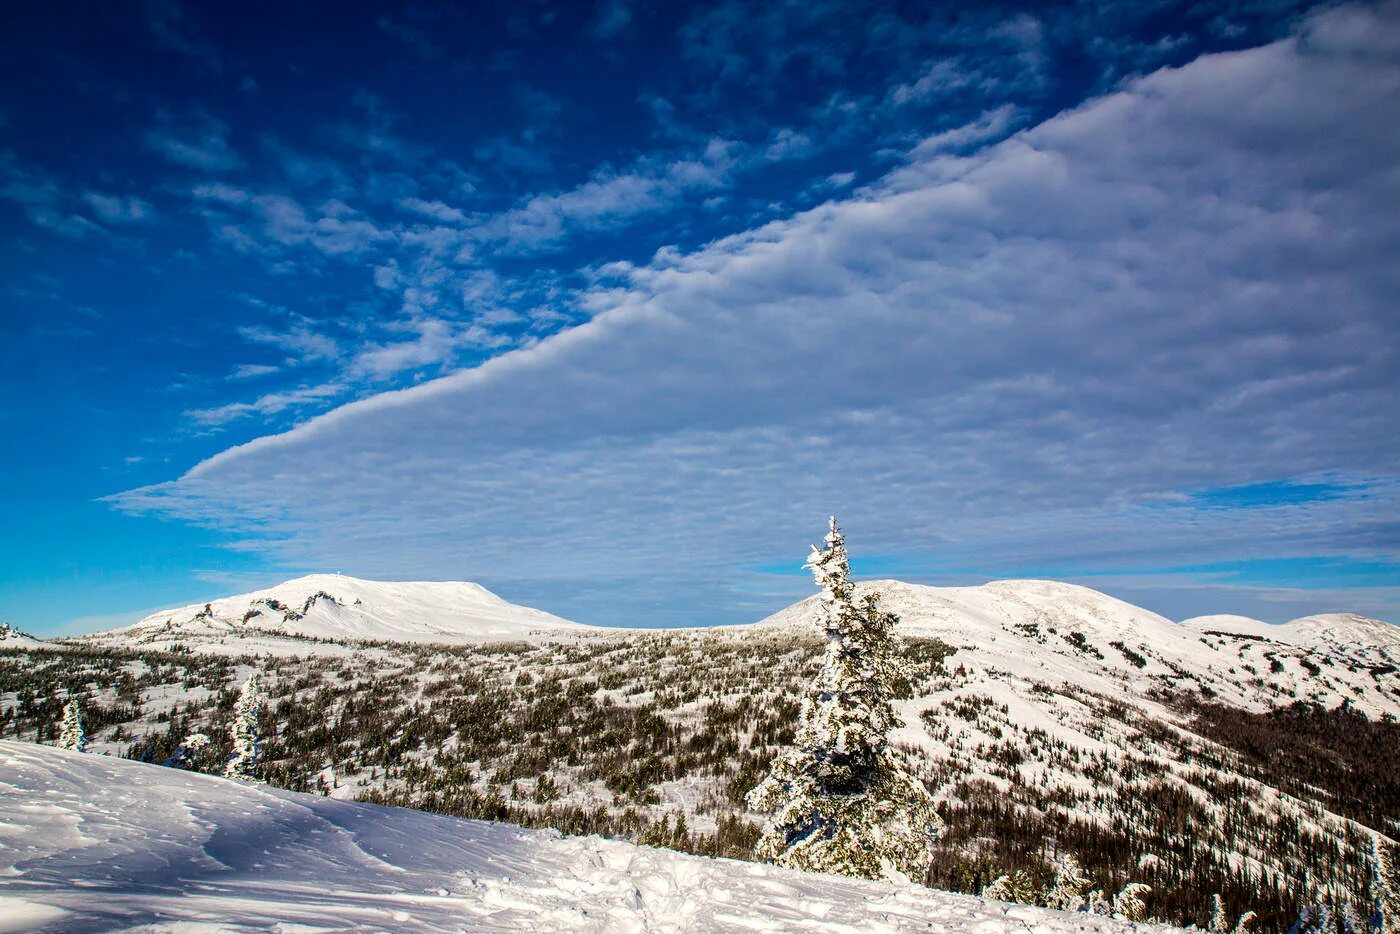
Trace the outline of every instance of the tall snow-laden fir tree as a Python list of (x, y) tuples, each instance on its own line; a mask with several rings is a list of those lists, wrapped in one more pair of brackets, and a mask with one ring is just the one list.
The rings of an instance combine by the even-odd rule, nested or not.
[(1207, 929), (1212, 934), (1229, 934), (1230, 929), (1222, 898), (1219, 893), (1213, 893), (1211, 903), (1211, 914)]
[(1383, 934), (1400, 934), (1400, 882), (1396, 878), (1396, 868), (1393, 864), (1391, 845), (1384, 841), (1379, 833), (1373, 832), (1371, 839), (1372, 878), (1371, 882), (1373, 906), (1370, 922), (1372, 929)]
[(80, 703), (77, 697), (71, 697), (65, 706), (58, 743), (59, 748), (79, 752), (86, 752), (88, 741), (82, 720)]
[(261, 748), (260, 711), (265, 700), (255, 671), (243, 685), (234, 708), (230, 730), (233, 746), (233, 753), (225, 768), (224, 776), (244, 781), (257, 781), (257, 763)]
[(899, 618), (880, 609), (877, 595), (856, 598), (843, 537), (833, 516), (823, 550), (814, 547), (806, 565), (821, 588), (820, 623), (827, 640), (821, 668), (804, 700), (794, 745), (775, 760), (770, 775), (748, 793), (749, 806), (775, 817), (755, 847), (756, 856), (787, 867), (875, 879), (924, 876), (931, 860), (931, 846), (941, 827), (931, 796), (920, 780), (907, 773), (888, 736), (900, 723), (891, 702), (898, 686), (909, 676), (893, 629)]

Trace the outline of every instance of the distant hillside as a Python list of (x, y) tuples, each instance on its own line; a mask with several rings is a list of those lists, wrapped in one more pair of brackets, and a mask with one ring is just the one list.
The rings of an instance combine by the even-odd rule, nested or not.
[[(1331, 708), (1345, 702), (1374, 716), (1400, 713), (1400, 626), (1352, 615), (1313, 616), (1277, 626), (1241, 617), (1202, 617), (1180, 623), (1085, 587), (1055, 581), (1005, 580), (974, 587), (932, 587), (885, 580), (859, 584), (860, 593), (880, 592), (883, 606), (901, 616), (899, 631), (908, 637), (939, 638), (960, 649), (956, 659), (963, 668), (995, 675), (984, 679), (992, 692), (1022, 693), (1016, 682), (1036, 681), (1071, 685), (1105, 695), (1144, 698), (1156, 692), (1200, 691), (1208, 697), (1258, 710), (1305, 699)], [(756, 625), (811, 631), (818, 600), (815, 596), (791, 605)]]
[(511, 604), (479, 585), (467, 582), (384, 582), (363, 580), (336, 574), (317, 574), (298, 578), (264, 590), (153, 613), (132, 626), (84, 637), (81, 642), (137, 644), (159, 647), (177, 644), (210, 651), (240, 651), (257, 647), (288, 650), (288, 640), (375, 641), (456, 644), (516, 640), (600, 631), (532, 608)]

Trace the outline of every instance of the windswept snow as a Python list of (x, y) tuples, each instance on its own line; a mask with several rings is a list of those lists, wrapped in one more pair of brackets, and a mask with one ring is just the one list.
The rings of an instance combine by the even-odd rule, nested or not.
[(782, 931), (1113, 932), (1162, 928), (994, 902), (922, 888), (850, 880), (728, 860), (714, 860), (596, 838), (565, 838), (553, 833), (305, 795), (134, 762), (3, 741), (0, 752), (0, 930), (109, 931), (160, 928), (188, 931), (270, 930), (523, 931)]
[(276, 640), (348, 640), (457, 644), (567, 637), (607, 631), (566, 620), (539, 610), (510, 603), (477, 584), (466, 582), (376, 582), (334, 574), (304, 576), (264, 590), (157, 612), (131, 626), (82, 638), (95, 642), (167, 646), (178, 642), (197, 650), (255, 651), (279, 648)]

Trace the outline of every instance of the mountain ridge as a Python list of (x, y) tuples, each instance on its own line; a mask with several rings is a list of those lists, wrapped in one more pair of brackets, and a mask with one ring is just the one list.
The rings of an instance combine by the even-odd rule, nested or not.
[(210, 648), (250, 639), (271, 648), (286, 648), (285, 642), (328, 640), (411, 642), (461, 644), (528, 639), (541, 634), (557, 637), (607, 631), (571, 621), (537, 609), (511, 603), (477, 583), (452, 581), (374, 581), (337, 574), (310, 574), (259, 590), (158, 611), (131, 625), (77, 637), (72, 641), (105, 643), (130, 642), (144, 644), (201, 643)]
[[(508, 602), (478, 583), (463, 581), (378, 581), (321, 572), (294, 578), (268, 588), (157, 611), (130, 625), (73, 638), (78, 643), (182, 644), (195, 649), (226, 651), (247, 643), (275, 652), (305, 651), (318, 642), (405, 642), (455, 644), (586, 637), (630, 632), (683, 631), (664, 627), (630, 630), (579, 623), (538, 609)], [(1350, 613), (1316, 614), (1278, 625), (1225, 613), (1177, 621), (1083, 585), (1044, 579), (1005, 579), (972, 586), (932, 586), (881, 578), (858, 583), (863, 592), (880, 592), (888, 608), (902, 616), (900, 631), (906, 635), (975, 640), (1010, 625), (1029, 636), (1031, 626), (1064, 627), (1102, 640), (1171, 649), (1170, 654), (1189, 657), (1199, 640), (1225, 636), (1285, 644), (1305, 650), (1334, 653), (1365, 664), (1400, 664), (1400, 626)], [(814, 594), (752, 623), (694, 628), (698, 630), (736, 630), (810, 623), (817, 598)]]
[[(1304, 618), (1284, 625), (1253, 621), (1219, 629), (1209, 616), (1203, 624), (1180, 623), (1084, 586), (1052, 581), (999, 581), (972, 587), (936, 587), (889, 580), (858, 582), (859, 593), (880, 593), (882, 606), (902, 618), (897, 631), (909, 638), (939, 638), (958, 649), (950, 662), (988, 673), (986, 689), (993, 697), (1007, 692), (1006, 679), (1066, 683), (1104, 694), (1127, 692), (1138, 697), (1198, 690), (1255, 711), (1304, 699), (1332, 708), (1344, 701), (1374, 714), (1400, 715), (1400, 691), (1376, 675), (1400, 670), (1400, 626), (1347, 614)], [(815, 625), (819, 595), (803, 599), (753, 625), (762, 628), (796, 628)]]

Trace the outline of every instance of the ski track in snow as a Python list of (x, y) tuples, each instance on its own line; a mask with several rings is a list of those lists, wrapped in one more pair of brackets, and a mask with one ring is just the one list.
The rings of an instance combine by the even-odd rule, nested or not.
[(0, 740), (0, 931), (426, 931), (838, 931), (1027, 932), (1053, 934), (1173, 929), (996, 902), (914, 886), (857, 881), (729, 860), (709, 859), (594, 837), (578, 837), (306, 795), (118, 759)]

